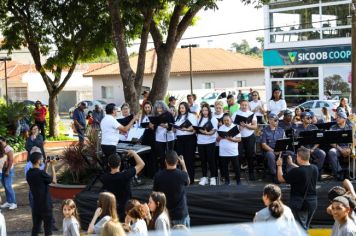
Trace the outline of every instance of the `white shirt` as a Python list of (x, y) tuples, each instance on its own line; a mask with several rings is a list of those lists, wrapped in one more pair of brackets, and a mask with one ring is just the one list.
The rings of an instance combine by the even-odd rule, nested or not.
[(102, 135), (101, 145), (117, 145), (120, 138), (120, 136), (118, 128), (123, 126), (119, 123), (118, 123), (116, 119), (111, 115), (105, 115), (105, 116), (101, 122), (100, 124)]
[(190, 105), (190, 112), (194, 113), (199, 114), (200, 110), (200, 107), (198, 103), (194, 102), (193, 103), (191, 107)]
[[(219, 145), (220, 146), (219, 151), (219, 156), (226, 157), (230, 157), (237, 156), (239, 155), (238, 148), (238, 143), (230, 141), (226, 139), (221, 139)], [(235, 124), (231, 124), (229, 127), (222, 125), (219, 129), (219, 131), (227, 132), (235, 126), (236, 126)], [(234, 138), (238, 138), (242, 136), (241, 135), (239, 132), (239, 134), (234, 137)]]
[[(214, 117), (217, 119), (221, 119), (223, 117), (224, 113), (219, 114), (219, 115), (214, 113), (213, 116)], [(219, 146), (219, 142), (217, 140), (216, 142), (216, 146)], [(218, 124), (218, 129), (220, 126), (219, 125), (219, 121)]]
[(285, 100), (281, 99), (277, 101), (277, 102), (273, 100), (269, 100), (268, 105), (268, 111), (269, 111), (274, 114), (278, 115), (281, 111), (283, 111), (287, 109), (287, 106)]
[[(263, 102), (260, 100), (256, 100), (258, 101), (253, 101), (249, 102), (249, 106), (251, 111), (253, 111), (257, 106), (258, 108), (258, 106), (262, 108), (263, 106)], [(259, 111), (261, 110), (256, 110), (258, 111), (254, 112), (256, 116), (263, 116), (263, 114)]]
[(6, 230), (6, 226), (5, 219), (2, 213), (0, 211), (0, 236), (5, 236), (7, 235)]
[[(215, 132), (215, 133), (211, 135), (199, 134), (197, 136), (197, 144), (209, 144), (214, 143), (216, 142), (217, 132)], [(216, 118), (214, 117), (212, 117), (210, 121), (212, 124), (214, 130), (218, 130), (218, 122)], [(201, 123), (200, 121), (199, 127), (203, 127), (208, 121), (208, 118), (202, 118)]]
[(147, 226), (145, 221), (142, 219), (138, 219), (137, 222), (133, 223), (131, 226), (132, 231), (133, 235), (138, 236), (147, 236), (148, 234)]
[(166, 142), (173, 141), (175, 139), (174, 134), (172, 131), (167, 131), (167, 129), (162, 127), (159, 125), (156, 130), (155, 135), (155, 140), (158, 142)]
[[(190, 113), (188, 113), (187, 119), (191, 122), (192, 126), (197, 126), (197, 120), (194, 114)], [(193, 132), (184, 131), (177, 129), (176, 131), (176, 135), (179, 136), (188, 135), (192, 135), (195, 133)], [(176, 120), (175, 125), (179, 126), (185, 122), (186, 120), (186, 115), (183, 115), (180, 117), (181, 118)]]
[[(241, 137), (248, 137), (252, 135), (255, 131), (247, 128), (248, 127), (243, 127), (239, 126), (240, 130)], [(233, 114), (232, 119), (234, 122), (236, 115), (239, 115), (244, 117), (248, 117), (253, 114), (254, 114), (252, 111), (248, 111), (244, 112), (241, 110), (239, 110)], [(254, 115), (252, 121), (253, 123), (253, 121), (257, 122), (257, 120), (256, 115)]]

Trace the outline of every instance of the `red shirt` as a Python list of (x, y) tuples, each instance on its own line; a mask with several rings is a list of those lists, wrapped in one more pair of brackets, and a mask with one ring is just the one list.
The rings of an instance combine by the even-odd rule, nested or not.
[(42, 105), (39, 109), (35, 108), (33, 113), (35, 121), (45, 121), (46, 113), (47, 113), (47, 109), (43, 106)]

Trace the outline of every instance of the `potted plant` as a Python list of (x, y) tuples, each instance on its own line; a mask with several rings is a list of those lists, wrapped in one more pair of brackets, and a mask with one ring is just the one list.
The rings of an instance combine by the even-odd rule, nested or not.
[(100, 170), (97, 165), (97, 151), (98, 135), (92, 132), (88, 132), (88, 137), (84, 146), (78, 144), (72, 145), (65, 147), (60, 157), (62, 163), (59, 171), (57, 180), (57, 184), (50, 184), (50, 191), (53, 198), (58, 199), (74, 198), (76, 194), (80, 192), (85, 189), (90, 180), (99, 174)]

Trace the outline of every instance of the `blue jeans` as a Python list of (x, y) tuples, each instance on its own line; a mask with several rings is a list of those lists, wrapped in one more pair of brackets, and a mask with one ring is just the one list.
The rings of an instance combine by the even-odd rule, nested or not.
[(181, 224), (179, 225), (184, 225), (188, 228), (190, 228), (190, 218), (188, 214), (187, 216), (179, 220), (173, 220), (171, 221), (172, 225), (173, 226), (177, 225)]
[(12, 181), (14, 174), (14, 169), (13, 167), (10, 171), (8, 176), (5, 175), (5, 171), (2, 172), (2, 177), (1, 181), (3, 186), (4, 186), (6, 197), (6, 201), (9, 203), (15, 203), (16, 205), (16, 196), (14, 191), (12, 187)]

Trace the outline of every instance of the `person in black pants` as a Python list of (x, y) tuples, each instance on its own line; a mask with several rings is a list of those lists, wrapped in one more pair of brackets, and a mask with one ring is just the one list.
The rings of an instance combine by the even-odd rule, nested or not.
[(51, 165), (53, 177), (47, 174), (44, 170), (40, 170), (40, 166), (42, 161), (42, 154), (38, 152), (33, 152), (30, 157), (30, 160), (33, 166), (26, 174), (26, 179), (29, 185), (33, 198), (32, 218), (33, 224), (31, 236), (39, 235), (40, 229), (43, 220), (44, 227), (44, 231), (45, 235), (52, 235), (52, 220), (53, 216), (52, 209), (53, 208), (52, 203), (51, 196), (49, 192), (49, 184), (57, 182), (56, 177), (56, 173), (54, 167), (54, 161), (51, 161)]
[(197, 120), (194, 114), (189, 111), (189, 106), (187, 102), (182, 102), (179, 104), (178, 115), (175, 124), (176, 130), (177, 144), (177, 151), (178, 155), (182, 155), (185, 161), (190, 179), (190, 183), (193, 184), (194, 182), (195, 171), (194, 168), (194, 161), (196, 146), (196, 142), (197, 140), (193, 126), (197, 126)]
[(317, 207), (317, 203), (316, 184), (319, 174), (317, 166), (309, 163), (311, 152), (310, 154), (310, 150), (304, 147), (300, 147), (297, 152), (297, 165), (293, 163), (291, 156), (288, 157), (288, 164), (291, 169), (285, 174), (283, 174), (282, 166), (283, 164), (283, 159), (279, 157), (277, 161), (277, 173), (278, 179), (281, 183), (285, 182), (291, 184), (290, 199), (290, 203), (289, 205), (295, 218), (305, 230), (308, 230), (312, 219)]

